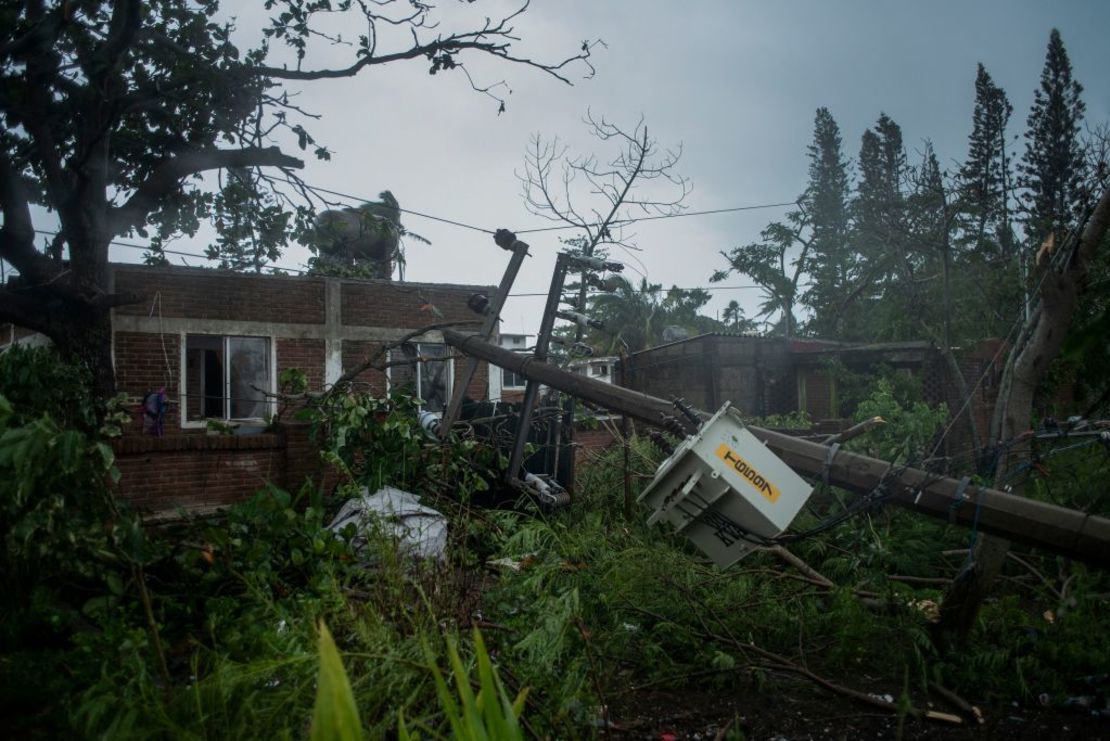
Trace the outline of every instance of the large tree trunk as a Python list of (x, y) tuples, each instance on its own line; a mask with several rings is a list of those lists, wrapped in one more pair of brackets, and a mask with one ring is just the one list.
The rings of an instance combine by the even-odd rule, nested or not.
[[(997, 436), (991, 442), (1009, 441), (1030, 428), (1036, 391), (1052, 361), (1059, 352), (1070, 326), (1079, 295), (1087, 285), (1087, 265), (1106, 235), (1110, 219), (1110, 187), (1103, 193), (1077, 241), (1071, 238), (1060, 247), (1059, 260), (1047, 254), (1037, 267), (1040, 304), (1027, 321), (1008, 357), (1005, 379), (997, 404), (992, 430), (997, 430)], [(1009, 549), (1008, 540), (979, 533), (967, 565), (944, 596), (940, 619), (935, 634), (942, 647), (950, 647), (963, 642), (972, 629), (979, 609), (1000, 572)], [(998, 462), (995, 473), (995, 482), (1001, 482), (1009, 471), (1030, 454), (1027, 447), (1012, 446)], [(1016, 495), (1022, 495), (1024, 487), (1019, 481), (1012, 489)]]
[(75, 361), (90, 371), (94, 398), (102, 402), (112, 397), (116, 392), (114, 370), (112, 358), (112, 333), (110, 311), (101, 311), (72, 316), (53, 338), (61, 354), (68, 359)]

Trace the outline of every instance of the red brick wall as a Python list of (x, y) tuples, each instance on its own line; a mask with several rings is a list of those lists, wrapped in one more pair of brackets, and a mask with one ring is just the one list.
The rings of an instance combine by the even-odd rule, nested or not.
[(600, 427), (596, 429), (575, 429), (574, 434), (575, 466), (577, 471), (581, 471), (582, 467), (592, 462), (596, 456), (614, 444), (616, 437), (605, 427)]
[(206, 511), (248, 498), (270, 481), (280, 486), (286, 483), (286, 444), (280, 435), (233, 436), (177, 435), (163, 438), (132, 438), (116, 441), (117, 465), (121, 473), (118, 489), (123, 498), (147, 513), (170, 514), (177, 508)]
[(301, 339), (279, 338), (276, 340), (277, 362), (277, 370), (279, 377), (282, 371), (289, 369), (298, 369), (304, 371), (308, 378), (308, 384), (309, 390), (322, 390), (325, 380), (324, 376), (326, 352), (324, 339)]
[(334, 490), (341, 478), (337, 470), (322, 462), (308, 423), (290, 421), (281, 423), (278, 433), (243, 436), (214, 436), (199, 434), (179, 434), (159, 438), (130, 436), (112, 442), (121, 476), (117, 489), (121, 496), (147, 514), (171, 518), (177, 508), (198, 512), (205, 512), (248, 499), (270, 482), (295, 494), (305, 484), (318, 488), (326, 494)]
[[(260, 276), (216, 270), (115, 265), (114, 270), (116, 291), (131, 291), (144, 296), (144, 302), (116, 309), (120, 316), (158, 316), (169, 318), (236, 320), (325, 325), (325, 279)], [(345, 281), (340, 284), (344, 325), (410, 329), (439, 321), (465, 321), (477, 318), (466, 306), (467, 298), (482, 287), (398, 284), (387, 281)], [(165, 335), (165, 353), (169, 359), (169, 380), (160, 334), (120, 332), (116, 335), (117, 382), (136, 402), (146, 393), (166, 385), (171, 404), (167, 420), (167, 432), (180, 429), (179, 390), (179, 351), (177, 335)], [(292, 367), (306, 372), (311, 390), (322, 389), (325, 379), (325, 340), (277, 337), (275, 341), (278, 373)], [(380, 343), (345, 340), (342, 349), (343, 369), (349, 369), (380, 348)], [(467, 391), (472, 398), (485, 398), (488, 392), (488, 365), (482, 363)], [(386, 375), (371, 369), (357, 379), (369, 383), (368, 391), (386, 393)], [(456, 384), (460, 381), (465, 363), (455, 361)]]
[(322, 462), (318, 448), (311, 435), (311, 424), (304, 422), (290, 421), (281, 423), (285, 444), (285, 480), (286, 488), (295, 493), (305, 484), (318, 487), (326, 493), (332, 491), (341, 479), (338, 471), (333, 467)]
[[(136, 408), (145, 394), (165, 386), (169, 404), (165, 418), (165, 429), (167, 433), (180, 430), (180, 415), (178, 390), (180, 358), (179, 339), (177, 335), (165, 335), (131, 332), (116, 332), (114, 350), (117, 388), (128, 395)], [(141, 433), (142, 429), (140, 417), (137, 412), (132, 432)]]
[[(479, 364), (478, 368), (467, 390), (467, 395), (471, 398), (477, 400), (487, 399), (488, 395), (489, 364), (483, 362)], [(454, 371), (455, 381), (456, 384), (461, 383), (462, 378), (467, 362), (465, 357), (460, 357), (455, 359)]]
[(325, 320), (325, 280), (321, 278), (262, 276), (218, 270), (149, 268), (115, 265), (114, 270), (116, 292), (134, 292), (145, 298), (141, 303), (116, 308), (117, 315), (156, 316), (169, 317), (311, 324), (323, 324)]
[(412, 329), (438, 322), (476, 320), (481, 319), (466, 306), (467, 298), (475, 292), (489, 293), (489, 289), (475, 286), (440, 287), (423, 284), (400, 284), (388, 282), (343, 282), (341, 296), (342, 324), (346, 326), (373, 326)]
[[(362, 341), (344, 340), (342, 344), (342, 358), (343, 372), (345, 373), (375, 356), (381, 349), (381, 343)], [(385, 374), (375, 369), (370, 369), (359, 374), (354, 380), (360, 384), (369, 384), (360, 388), (360, 390), (378, 394), (385, 394), (387, 389), (387, 379)]]

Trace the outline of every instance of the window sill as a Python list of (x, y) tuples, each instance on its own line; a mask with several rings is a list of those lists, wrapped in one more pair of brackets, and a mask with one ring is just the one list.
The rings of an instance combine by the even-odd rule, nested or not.
[(269, 426), (268, 422), (263, 419), (241, 419), (227, 420), (212, 418), (211, 422), (215, 422), (222, 426), (226, 426), (228, 430), (209, 428), (209, 420), (199, 420), (186, 421), (181, 424), (181, 430), (194, 433), (201, 432), (207, 432), (208, 436), (251, 436), (265, 433)]
[(137, 454), (158, 452), (220, 450), (263, 449), (279, 448), (283, 446), (283, 436), (279, 434), (235, 435), (216, 435), (210, 436), (191, 434), (183, 434), (160, 437), (139, 436), (119, 438), (112, 441), (111, 445), (117, 454)]

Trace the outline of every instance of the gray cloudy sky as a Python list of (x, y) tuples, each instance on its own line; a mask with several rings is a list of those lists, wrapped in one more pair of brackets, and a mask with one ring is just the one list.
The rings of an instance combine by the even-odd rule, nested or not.
[[(847, 156), (855, 158), (861, 133), (884, 111), (901, 124), (912, 162), (923, 139), (931, 139), (945, 167), (963, 156), (970, 123), (976, 62), (983, 62), (1015, 106), (1011, 133), (1022, 133), (1051, 27), (1059, 27), (1084, 93), (1089, 123), (1110, 121), (1110, 1), (1037, 2), (1012, 0), (923, 2), (798, 0), (728, 2), (724, 0), (536, 0), (515, 26), (522, 39), (515, 53), (547, 59), (573, 53), (584, 39), (601, 38), (608, 46), (595, 54), (596, 77), (568, 86), (530, 69), (472, 62), (471, 71), (481, 82), (506, 78), (512, 90), (506, 113), (497, 116), (495, 103), (471, 91), (460, 74), (428, 75), (426, 62), (375, 68), (357, 78), (307, 85), (298, 103), (324, 116), (309, 129), (335, 153), (331, 162), (310, 162), (303, 176), (313, 185), (370, 197), (391, 188), (404, 207), (490, 228), (546, 225), (524, 209), (517, 177), (531, 133), (562, 137), (577, 151), (605, 154), (605, 147), (587, 138), (581, 119), (586, 110), (631, 127), (641, 115), (661, 145), (684, 147), (678, 170), (694, 187), (686, 203), (692, 211), (793, 200), (804, 186), (814, 110), (827, 105), (841, 126)], [(756, 238), (761, 228), (786, 209), (647, 222), (634, 227), (649, 280), (667, 285), (706, 286), (710, 274), (724, 263), (718, 252)], [(409, 216), (405, 226), (433, 241), (431, 246), (410, 242), (408, 249), (408, 280), (489, 284), (498, 281), (507, 258), (489, 236)], [(533, 256), (519, 277), (515, 292), (545, 292), (558, 244), (553, 234), (529, 236)], [(515, 298), (504, 313), (503, 331), (536, 331), (543, 298)], [(245, 32), (260, 23), (261, 2), (227, 3)], [(758, 290), (716, 291), (710, 313), (737, 297), (750, 311), (758, 304)], [(494, 16), (519, 4), (497, 0), (476, 3), (479, 14)], [(294, 266), (308, 258), (305, 249), (293, 248), (281, 262)], [(473, 11), (442, 0), (452, 14)], [(746, 281), (734, 275), (725, 285), (741, 285)]]

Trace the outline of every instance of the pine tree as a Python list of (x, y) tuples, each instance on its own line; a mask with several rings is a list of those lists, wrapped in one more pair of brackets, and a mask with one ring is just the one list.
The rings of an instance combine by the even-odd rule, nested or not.
[(903, 206), (902, 187), (907, 171), (906, 157), (900, 126), (884, 113), (879, 118), (874, 128), (865, 132), (862, 139), (859, 163), (861, 176), (856, 204), (857, 227), (867, 232), (866, 237), (886, 240), (901, 232), (891, 231), (903, 217)]
[(975, 85), (975, 104), (967, 158), (959, 173), (960, 201), (969, 218), (969, 240), (975, 249), (982, 249), (988, 236), (988, 229), (994, 229), (994, 243), (1006, 247), (1008, 243), (1008, 190), (1011, 179), (1006, 142), (1006, 127), (1013, 109), (1003, 89), (996, 85), (983, 65), (979, 63)]
[(809, 273), (811, 281), (800, 301), (814, 313), (806, 328), (813, 333), (833, 337), (838, 335), (838, 308), (855, 274), (855, 262), (848, 243), (849, 229), (848, 199), (849, 189), (847, 166), (842, 155), (842, 142), (839, 127), (827, 107), (816, 110), (813, 141), (808, 147), (809, 162), (809, 182), (802, 200), (811, 228)]
[(922, 161), (915, 173), (913, 190), (907, 203), (907, 209), (911, 223), (910, 250), (921, 263), (934, 261), (943, 250), (946, 243), (945, 235), (950, 228), (948, 221), (947, 192), (939, 162), (931, 142), (925, 141)]
[[(943, 173), (931, 141), (926, 141), (921, 163), (912, 174), (913, 188), (906, 200), (906, 213), (909, 229), (901, 264), (895, 270), (898, 277), (895, 288), (887, 298), (892, 307), (889, 335), (893, 339), (915, 339), (921, 336), (923, 330), (936, 336), (949, 334), (933, 331), (933, 324), (939, 325), (949, 303), (947, 262), (949, 249), (950, 222), (947, 201), (948, 196)], [(931, 275), (942, 274), (942, 281), (921, 281), (914, 278), (919, 271)]]
[(1028, 120), (1026, 151), (1020, 166), (1020, 184), (1026, 191), (1022, 196), (1026, 210), (1026, 235), (1035, 245), (1052, 233), (1059, 244), (1080, 208), (1084, 163), (1079, 134), (1085, 106), (1080, 98), (1083, 88), (1072, 76), (1071, 65), (1058, 30), (1052, 29), (1039, 88), (1035, 91), (1033, 104)]
[(907, 178), (908, 170), (900, 126), (883, 112), (874, 127), (863, 134), (859, 159), (860, 179), (851, 209), (853, 216), (853, 246), (858, 255), (859, 267), (858, 276), (845, 301), (845, 339), (868, 340), (876, 338), (875, 316), (871, 307), (912, 263), (908, 248), (909, 234), (903, 185)]

